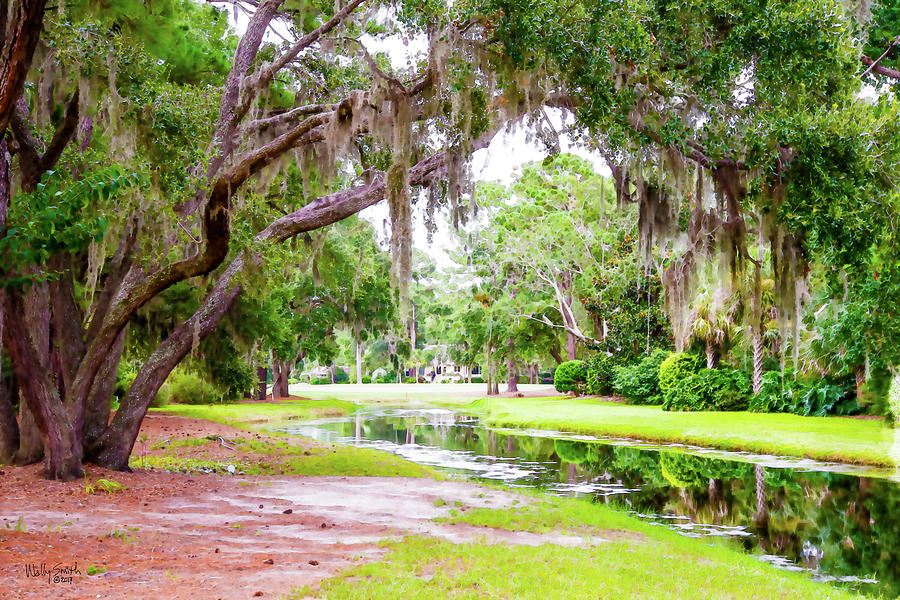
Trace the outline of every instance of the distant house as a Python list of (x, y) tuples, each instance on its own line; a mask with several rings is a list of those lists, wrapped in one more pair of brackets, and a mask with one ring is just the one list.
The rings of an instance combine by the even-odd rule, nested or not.
[[(331, 374), (331, 367), (328, 365), (320, 365), (313, 368), (309, 373), (312, 378), (330, 378)], [(350, 367), (346, 366), (336, 365), (335, 368), (343, 370), (345, 372), (349, 375), (350, 373)]]

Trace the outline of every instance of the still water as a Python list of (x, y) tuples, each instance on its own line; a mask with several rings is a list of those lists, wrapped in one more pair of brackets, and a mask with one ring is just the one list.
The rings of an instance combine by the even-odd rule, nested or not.
[(876, 596), (900, 597), (900, 477), (897, 473), (809, 460), (720, 451), (677, 444), (652, 444), (623, 439), (585, 436), (553, 431), (488, 428), (469, 416), (439, 409), (361, 409), (351, 417), (304, 422), (281, 430), (325, 441), (382, 449), (413, 461), (482, 481), (500, 482), (510, 487), (538, 488), (550, 494), (588, 497), (594, 501), (611, 503), (644, 520), (666, 526), (692, 537), (715, 536), (732, 537), (763, 560), (786, 569), (811, 571), (814, 577)]

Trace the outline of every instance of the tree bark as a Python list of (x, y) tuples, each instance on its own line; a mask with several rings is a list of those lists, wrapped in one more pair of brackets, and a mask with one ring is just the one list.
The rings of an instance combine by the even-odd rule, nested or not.
[[(86, 458), (97, 465), (116, 470), (129, 470), (128, 461), (139, 432), (141, 423), (153, 399), (166, 378), (188, 353), (192, 347), (195, 334), (201, 339), (213, 332), (231, 306), (240, 290), (240, 286), (230, 285), (231, 277), (226, 277), (224, 282), (220, 280), (204, 303), (191, 317), (180, 325), (154, 350), (141, 369), (123, 399), (112, 421), (98, 440), (87, 451)], [(232, 264), (229, 269), (237, 265)]]
[(752, 332), (753, 338), (753, 390), (754, 395), (760, 394), (762, 386), (763, 364), (764, 351), (763, 338), (757, 327), (754, 327)]
[(490, 341), (488, 341), (487, 346), (486, 357), (487, 367), (485, 373), (485, 380), (487, 387), (487, 395), (493, 395), (492, 380), (492, 375), (493, 373), (491, 365), (492, 365), (492, 347)]
[(259, 366), (256, 371), (258, 383), (257, 390), (257, 401), (262, 402), (266, 400), (266, 391), (268, 370), (266, 366)]
[(84, 445), (87, 449), (96, 442), (109, 424), (112, 398), (114, 393), (119, 366), (124, 348), (126, 330), (123, 329), (115, 343), (110, 353), (105, 359), (94, 381), (88, 402), (85, 407), (84, 420), (82, 428)]
[(9, 290), (6, 294), (5, 320), (8, 337), (7, 344), (15, 371), (28, 407), (31, 411), (42, 436), (46, 448), (45, 475), (48, 479), (71, 480), (83, 476), (82, 460), (83, 448), (80, 429), (74, 426), (74, 418), (59, 396), (59, 390), (50, 378), (46, 365), (41, 362), (38, 348), (25, 322), (25, 307), (19, 291)]
[(557, 364), (561, 364), (566, 361), (564, 361), (558, 349), (554, 348), (549, 348), (549, 352), (551, 356), (557, 363)]
[(361, 342), (359, 338), (359, 333), (355, 337), (356, 363), (356, 384), (362, 384), (362, 359)]
[(25, 82), (40, 35), (46, 0), (22, 0), (13, 4), (11, 19), (7, 20), (8, 7), (6, 0), (0, 4), (3, 13), (0, 19), (5, 40), (0, 48), (0, 122), (0, 134), (5, 132)]
[(856, 398), (858, 403), (862, 404), (865, 390), (866, 378), (866, 372), (865, 365), (859, 365), (855, 370)]
[(0, 464), (10, 463), (14, 459), (19, 447), (19, 429), (14, 410), (6, 383), (3, 377), (2, 370), (3, 326), (3, 309), (2, 292), (0, 292)]
[(291, 368), (290, 362), (278, 360), (273, 354), (273, 397), (287, 397), (290, 395), (289, 388), (289, 375)]
[(511, 336), (508, 340), (508, 344), (510, 355), (507, 360), (508, 376), (507, 392), (518, 392), (518, 387), (519, 375), (514, 357), (515, 344), (513, 339)]
[[(2, 370), (4, 311), (5, 302), (4, 292), (0, 289), (0, 463), (8, 463), (13, 460), (19, 448), (19, 428), (12, 402), (12, 398), (4, 380)], [(6, 137), (0, 136), (0, 233), (4, 229), (8, 213), (10, 194), (9, 162), (8, 156)], [(5, 31), (6, 6), (5, 1), (0, 7), (0, 26), (0, 31)]]
[(719, 349), (716, 344), (710, 342), (706, 342), (706, 350), (705, 348), (706, 357), (707, 369), (715, 369), (718, 365), (720, 353)]
[(16, 390), (19, 396), (19, 412), (18, 416), (19, 426), (19, 445), (12, 463), (19, 465), (30, 465), (41, 461), (44, 457), (44, 443), (35, 418), (20, 391)]

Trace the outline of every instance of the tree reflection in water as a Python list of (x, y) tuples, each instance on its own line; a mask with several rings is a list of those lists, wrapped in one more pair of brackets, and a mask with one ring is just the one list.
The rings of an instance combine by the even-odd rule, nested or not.
[[(458, 424), (459, 415), (444, 413), (419, 416), (379, 416), (328, 425), (338, 434), (352, 439), (381, 440), (441, 448), (470, 456), (495, 457), (526, 469), (526, 475), (510, 483), (547, 487), (556, 493), (575, 493), (590, 484), (594, 500), (615, 503), (646, 518), (664, 521), (688, 534), (741, 535), (746, 550), (784, 557), (827, 578), (852, 577), (878, 579), (878, 584), (854, 584), (858, 590), (893, 597), (900, 595), (900, 494), (900, 486), (892, 481), (817, 471), (776, 468), (673, 451), (649, 450), (602, 442), (562, 439), (519, 432), (510, 434), (479, 427), (470, 419)], [(416, 454), (404, 451), (402, 455), (416, 461)]]

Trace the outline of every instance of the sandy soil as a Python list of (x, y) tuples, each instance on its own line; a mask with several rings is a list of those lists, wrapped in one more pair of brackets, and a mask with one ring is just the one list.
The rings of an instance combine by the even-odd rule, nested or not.
[[(70, 599), (95, 598), (216, 599), (277, 598), (299, 585), (313, 584), (361, 560), (376, 560), (384, 550), (377, 542), (411, 533), (433, 535), (457, 542), (481, 538), (509, 544), (559, 543), (568, 545), (604, 542), (601, 538), (505, 532), (467, 526), (435, 524), (431, 519), (449, 513), (457, 502), (467, 507), (501, 507), (510, 505), (515, 496), (460, 482), (404, 478), (310, 477), (255, 477), (183, 474), (139, 470), (124, 474), (88, 466), (87, 477), (92, 482), (104, 476), (127, 486), (117, 494), (85, 494), (85, 481), (62, 483), (42, 480), (39, 465), (29, 467), (0, 469), (0, 598)], [(153, 415), (146, 420), (142, 432), (147, 434), (145, 451), (163, 439), (213, 435), (229, 438), (261, 435), (199, 420)], [(233, 457), (233, 451), (215, 442), (203, 448)], [(87, 575), (89, 565), (105, 567), (103, 574)], [(65, 567), (77, 569), (66, 575)]]

